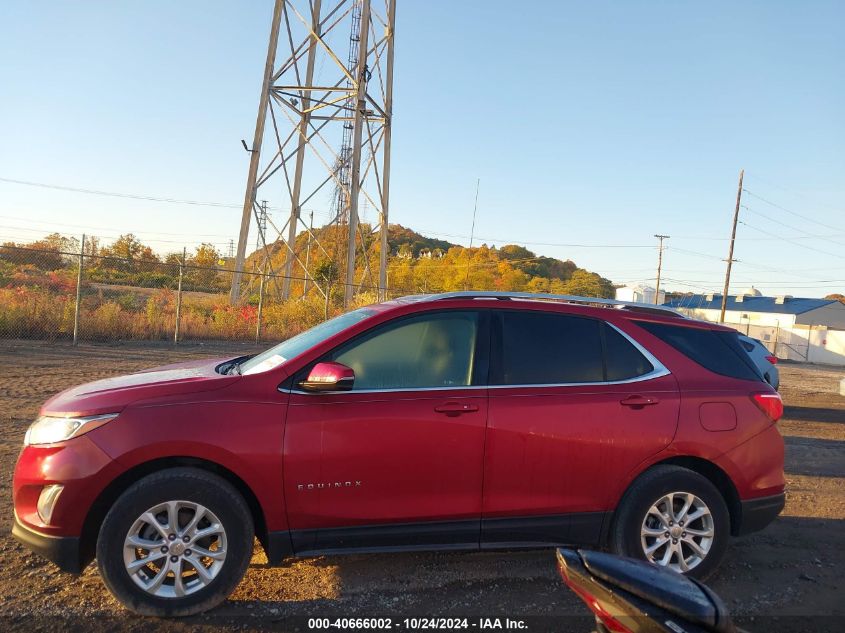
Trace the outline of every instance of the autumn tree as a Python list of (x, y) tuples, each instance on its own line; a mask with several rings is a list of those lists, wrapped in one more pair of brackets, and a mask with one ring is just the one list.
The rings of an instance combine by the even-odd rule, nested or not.
[(41, 239), (28, 243), (19, 244), (12, 242), (4, 242), (1, 255), (4, 260), (19, 266), (31, 265), (44, 270), (57, 270), (73, 264), (75, 254), (79, 252), (79, 241), (75, 238), (68, 238), (56, 233), (52, 233)]
[(214, 245), (207, 243), (203, 243), (195, 248), (194, 254), (190, 256), (187, 263), (189, 267), (188, 277), (193, 283), (202, 288), (212, 289), (215, 285), (218, 278), (218, 273), (217, 268), (221, 255)]
[(592, 297), (610, 297), (613, 291), (611, 283), (607, 280), (602, 278), (597, 274), (582, 269), (578, 269), (573, 273), (571, 279), (565, 285), (565, 290), (564, 294)]

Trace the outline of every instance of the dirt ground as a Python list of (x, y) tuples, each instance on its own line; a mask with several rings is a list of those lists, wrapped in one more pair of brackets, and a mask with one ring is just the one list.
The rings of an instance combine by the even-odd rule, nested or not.
[[(25, 431), (43, 401), (56, 392), (82, 382), (190, 358), (240, 355), (249, 351), (246, 346), (134, 347), (66, 347), (6, 344), (0, 351), (0, 416), (7, 431), (0, 439), (0, 628), (36, 630), (201, 630), (308, 630), (308, 617), (459, 616), (524, 619), (529, 630), (592, 631), (588, 609), (560, 584), (550, 551), (507, 553), (439, 553), (327, 557), (293, 560), (278, 569), (265, 567), (262, 554), (256, 554), (244, 580), (229, 601), (210, 614), (175, 622), (145, 620), (125, 612), (103, 587), (94, 564), (79, 577), (64, 574), (18, 545), (11, 537), (11, 476)], [(787, 411), (779, 426), (786, 440), (787, 506), (782, 516), (764, 531), (732, 541), (724, 566), (710, 584), (725, 600), (739, 624), (755, 632), (835, 630), (836, 617), (845, 615), (845, 581), (839, 571), (845, 567), (845, 398), (838, 394), (838, 382), (845, 370), (781, 363), (782, 389)]]

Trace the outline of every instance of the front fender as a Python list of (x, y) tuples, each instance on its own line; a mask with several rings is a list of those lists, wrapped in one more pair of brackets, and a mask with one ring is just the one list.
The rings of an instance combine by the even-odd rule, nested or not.
[(232, 472), (248, 486), (262, 507), (268, 530), (287, 530), (283, 480), (283, 438), (286, 403), (271, 403), (232, 401), (210, 401), (167, 405), (140, 406), (127, 409), (115, 420), (91, 432), (91, 439), (110, 457), (118, 463), (124, 472), (151, 461), (172, 457), (194, 458), (214, 463)]

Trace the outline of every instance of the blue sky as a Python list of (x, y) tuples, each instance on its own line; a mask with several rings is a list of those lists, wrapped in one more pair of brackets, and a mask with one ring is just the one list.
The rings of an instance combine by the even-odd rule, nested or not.
[[(735, 256), (734, 290), (753, 284), (767, 294), (820, 295), (845, 290), (845, 2), (836, 2), (495, 2), (398, 0), (391, 221), (467, 244), (477, 177), (481, 180), (475, 243), (522, 243), (538, 253), (570, 259), (621, 283), (653, 278), (657, 257), (654, 233), (669, 234), (663, 269), (670, 290), (720, 289), (739, 169), (746, 168), (746, 190)], [(172, 198), (240, 203), (249, 161), (239, 139), (251, 139), (272, 8), (272, 1), (7, 1), (0, 6), (0, 178)], [(149, 202), (31, 187), (0, 180), (0, 239), (28, 240), (52, 230), (112, 237), (131, 230), (163, 252), (209, 240), (223, 248), (238, 234), (238, 209)]]

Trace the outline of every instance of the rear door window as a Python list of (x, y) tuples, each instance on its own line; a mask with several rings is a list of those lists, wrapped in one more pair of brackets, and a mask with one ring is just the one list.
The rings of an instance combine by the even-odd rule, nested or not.
[(598, 320), (544, 312), (507, 310), (501, 312), (501, 343), (499, 351), (498, 370), (494, 371), (493, 384), (506, 385), (545, 385), (549, 384), (602, 382), (604, 378), (604, 366), (602, 354), (601, 324)]
[(714, 373), (738, 379), (761, 381), (762, 377), (741, 345), (737, 333), (642, 321), (637, 321), (638, 325), (674, 348), (695, 362)]
[(493, 366), (491, 383), (501, 385), (544, 385), (594, 383), (626, 381), (650, 374), (655, 368), (642, 352), (614, 327), (600, 320), (548, 312), (522, 311), (501, 311), (497, 338), (501, 340)]

